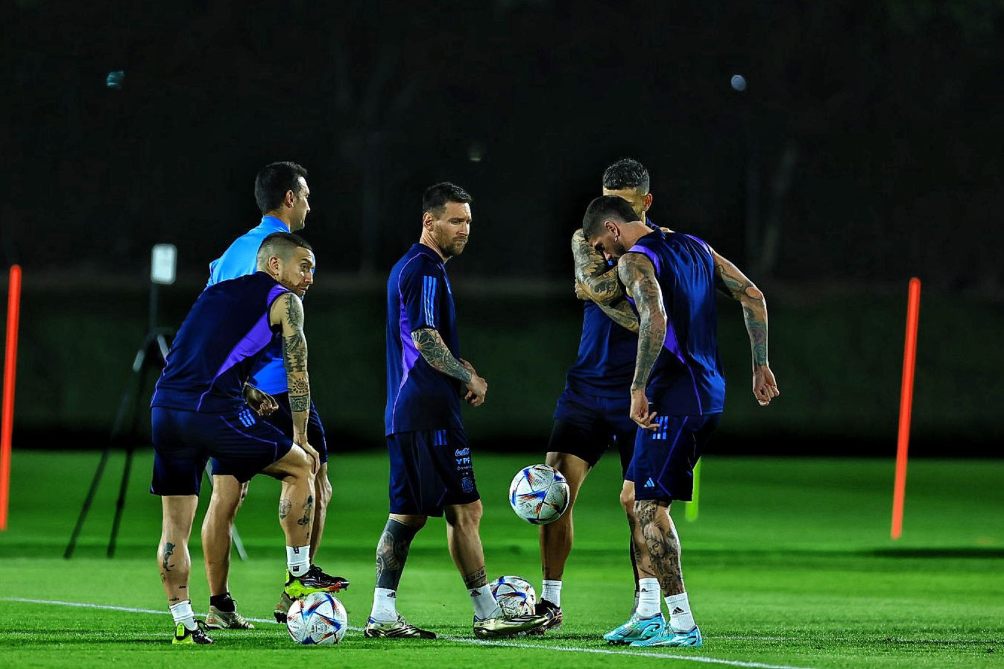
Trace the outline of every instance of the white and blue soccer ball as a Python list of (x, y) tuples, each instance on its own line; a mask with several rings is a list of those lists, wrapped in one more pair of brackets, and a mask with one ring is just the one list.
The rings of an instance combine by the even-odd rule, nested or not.
[(326, 592), (311, 593), (302, 599), (295, 600), (287, 614), (287, 628), (291, 638), (296, 642), (303, 645), (332, 645), (338, 643), (344, 636), (348, 627), (346, 610), (340, 601), (331, 594)]
[(570, 495), (568, 484), (560, 472), (545, 464), (527, 466), (519, 471), (513, 479), (509, 491), (509, 501), (516, 515), (532, 524), (548, 524), (558, 519), (568, 507)]
[(533, 615), (535, 611), (536, 599), (536, 594), (531, 584), (523, 578), (516, 576), (503, 576), (491, 582), (491, 591), (499, 605), (508, 617), (528, 615)]

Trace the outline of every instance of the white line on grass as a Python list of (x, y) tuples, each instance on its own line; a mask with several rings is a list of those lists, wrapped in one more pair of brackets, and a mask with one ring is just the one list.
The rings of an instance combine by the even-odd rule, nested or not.
[[(440, 635), (440, 639), (473, 645), (496, 647), (510, 647), (528, 650), (548, 650), (558, 652), (584, 653), (654, 658), (670, 661), (680, 661), (722, 665), (750, 669), (810, 669), (806, 667), (801, 667), (696, 656), (673, 655), (649, 651), (619, 650), (577, 647), (571, 646), (549, 646), (511, 641), (492, 641)], [(0, 601), (50, 605), (160, 615), (169, 615), (168, 611), (160, 610), (57, 600), (49, 600), (13, 597), (2, 597)], [(277, 624), (273, 619), (257, 618), (245, 618), (251, 622)], [(361, 632), (362, 628), (349, 626), (350, 630)]]

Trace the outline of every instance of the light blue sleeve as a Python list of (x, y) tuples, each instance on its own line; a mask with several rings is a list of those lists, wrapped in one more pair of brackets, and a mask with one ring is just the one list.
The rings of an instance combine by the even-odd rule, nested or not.
[(220, 257), (210, 263), (210, 275), (207, 287), (223, 281), (233, 279), (252, 274), (256, 271), (256, 259), (258, 250), (264, 237), (252, 231), (236, 239)]

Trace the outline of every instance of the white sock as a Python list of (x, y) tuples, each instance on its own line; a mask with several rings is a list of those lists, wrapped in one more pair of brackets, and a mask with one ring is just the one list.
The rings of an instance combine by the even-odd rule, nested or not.
[(642, 618), (647, 618), (655, 615), (661, 612), (661, 604), (660, 600), (661, 590), (657, 578), (644, 578), (638, 580), (638, 604), (636, 610), (637, 615)]
[(370, 617), (376, 621), (382, 622), (395, 621), (398, 616), (396, 605), (396, 591), (389, 589), (376, 587), (374, 591), (373, 606)]
[(688, 632), (696, 626), (690, 607), (688, 596), (686, 592), (677, 595), (667, 596), (665, 599), (670, 615), (670, 626), (674, 631), (683, 632)]
[(286, 546), (287, 560), (287, 565), (289, 573), (294, 576), (299, 576), (304, 574), (310, 568), (310, 559), (309, 555), (310, 545), (299, 547)]
[(632, 616), (637, 612), (639, 601), (639, 594), (637, 590), (635, 590), (633, 598), (633, 606), (631, 612)]
[(542, 583), (542, 592), (539, 600), (546, 600), (551, 603), (560, 608), (561, 604), (560, 599), (560, 593), (562, 585), (562, 580), (549, 580), (545, 579)]
[(497, 616), (500, 608), (497, 602), (491, 592), (490, 586), (486, 584), (478, 588), (471, 588), (469, 591), (475, 612), (475, 616), (479, 619), (483, 619)]
[(169, 607), (175, 624), (182, 623), (189, 630), (194, 630), (197, 628), (190, 600), (187, 600)]

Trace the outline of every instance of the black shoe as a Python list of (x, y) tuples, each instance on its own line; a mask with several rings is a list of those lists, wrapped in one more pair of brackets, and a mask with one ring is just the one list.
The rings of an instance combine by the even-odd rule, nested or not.
[(177, 645), (207, 645), (215, 642), (206, 633), (206, 627), (204, 622), (200, 621), (196, 621), (197, 627), (193, 630), (187, 629), (183, 623), (177, 623), (175, 635), (172, 644)]
[(296, 577), (287, 572), (287, 578), (284, 589), (285, 594), (292, 599), (298, 599), (315, 592), (338, 592), (348, 588), (350, 584), (348, 580), (341, 577), (328, 575), (314, 564), (303, 574)]
[(532, 630), (527, 634), (542, 634), (549, 630), (557, 630), (563, 625), (563, 616), (561, 608), (547, 600), (540, 600), (535, 607), (535, 615), (540, 616), (544, 616), (548, 619), (540, 628)]

